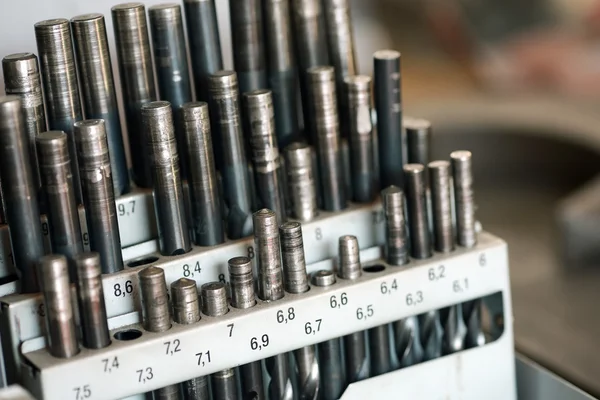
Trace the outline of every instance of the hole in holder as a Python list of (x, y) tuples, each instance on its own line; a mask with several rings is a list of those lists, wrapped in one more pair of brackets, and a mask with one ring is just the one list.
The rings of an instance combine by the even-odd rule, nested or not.
[(369, 266), (363, 268), (363, 271), (367, 273), (376, 273), (384, 271), (386, 268), (385, 266), (380, 264), (378, 264)]
[(132, 261), (127, 264), (128, 267), (131, 268), (137, 267), (153, 263), (159, 260), (159, 258), (154, 256), (149, 256), (151, 257), (148, 257)]
[(129, 330), (125, 330), (117, 332), (112, 336), (117, 340), (122, 341), (131, 341), (137, 339), (142, 336), (142, 332), (140, 330), (134, 329), (127, 329)]

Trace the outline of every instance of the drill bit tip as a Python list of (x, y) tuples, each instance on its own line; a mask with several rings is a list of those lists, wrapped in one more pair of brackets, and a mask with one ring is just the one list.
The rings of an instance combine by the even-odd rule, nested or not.
[(330, 82), (334, 80), (335, 76), (335, 71), (334, 67), (330, 66), (315, 66), (307, 69), (308, 76), (311, 82)]
[(406, 224), (404, 211), (405, 207), (405, 199), (403, 191), (399, 187), (392, 185), (382, 191), (382, 196), (383, 208), (386, 224), (386, 261), (392, 265), (402, 265), (408, 263), (408, 241), (406, 229)]
[(180, 324), (190, 324), (200, 320), (200, 304), (196, 285), (196, 281), (186, 278), (181, 278), (173, 282), (172, 281), (170, 288), (173, 311), (173, 321)]
[(83, 278), (88, 279), (97, 277), (101, 276), (100, 261), (100, 257), (99, 253), (93, 252), (85, 252), (73, 256), (73, 261), (76, 267), (77, 275), (79, 278)]
[(202, 310), (203, 313), (209, 316), (221, 316), (227, 313), (229, 309), (228, 310), (226, 287), (224, 283), (220, 282), (209, 282), (201, 286)]
[(231, 275), (238, 276), (244, 276), (252, 272), (252, 261), (249, 257), (243, 256), (240, 256), (232, 258), (228, 261), (229, 272)]
[(270, 237), (278, 234), (278, 222), (276, 214), (274, 211), (267, 209), (262, 209), (253, 213), (253, 218), (254, 232), (255, 236)]
[(231, 305), (236, 308), (244, 309), (253, 307), (256, 303), (254, 288), (252, 259), (245, 256), (231, 258), (228, 262), (228, 270), (230, 278), (231, 294)]
[(199, 101), (184, 103), (182, 106), (184, 120), (194, 121), (199, 120), (204, 120), (209, 119), (209, 110), (207, 102)]
[[(230, 90), (233, 88), (237, 88), (238, 82), (237, 75), (235, 71), (227, 70), (221, 70), (211, 74), (208, 78), (210, 91), (214, 94), (212, 95), (218, 94), (222, 95), (227, 93), (225, 89)], [(233, 95), (233, 93), (230, 94)]]
[(339, 267), (338, 274), (341, 279), (356, 279), (362, 275), (362, 272), (360, 258), (360, 250), (357, 237), (352, 235), (344, 235), (339, 238), (339, 244), (338, 248), (339, 258)]
[(472, 157), (472, 153), (470, 151), (462, 150), (458, 150), (460, 151), (455, 151), (450, 154), (450, 158), (453, 160), (466, 161), (470, 161)]
[(149, 281), (157, 281), (164, 280), (164, 271), (162, 268), (155, 266), (150, 266), (141, 270), (138, 274), (140, 280)]
[(336, 283), (336, 279), (335, 275), (332, 271), (326, 270), (319, 270), (312, 274), (311, 279), (312, 284), (319, 287), (329, 286)]
[(423, 165), (414, 163), (412, 164), (407, 164), (404, 166), (404, 170), (406, 174), (415, 175), (419, 175), (423, 173), (424, 173), (425, 169)]
[(171, 104), (166, 101), (154, 101), (145, 104), (141, 106), (142, 115), (149, 115), (166, 114), (171, 112)]

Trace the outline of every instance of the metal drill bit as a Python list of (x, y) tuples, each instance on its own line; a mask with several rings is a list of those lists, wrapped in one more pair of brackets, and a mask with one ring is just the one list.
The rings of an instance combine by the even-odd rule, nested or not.
[(100, 255), (95, 252), (88, 252), (76, 255), (73, 259), (75, 266), (76, 280), (79, 314), (83, 337), (83, 343), (84, 347), (92, 349), (100, 349), (108, 346), (111, 341), (108, 326), (106, 309), (101, 276)]
[(192, 70), (194, 77), (195, 90), (197, 99), (205, 102), (209, 101), (208, 86), (208, 77), (213, 74), (223, 69), (222, 57), (216, 9), (214, 0), (184, 0), (184, 7), (188, 38), (189, 41)]
[(163, 332), (171, 329), (171, 323), (168, 297), (164, 269), (154, 266), (150, 266), (143, 269), (138, 273), (143, 312), (144, 316), (143, 321), (144, 329), (150, 332)]
[(193, 218), (193, 235), (194, 243), (201, 246), (211, 246), (225, 242), (225, 235), (223, 226), (221, 202), (215, 167), (208, 106), (205, 102), (192, 102), (182, 105), (182, 115), (188, 166), (188, 180)]
[(1, 185), (1, 181), (0, 183), (0, 224), (5, 224), (7, 223), (5, 207), (4, 202)]
[(74, 312), (72, 307), (71, 292), (69, 281), (68, 263), (65, 256), (52, 254), (41, 257), (39, 261), (38, 268), (39, 283), (41, 287), (45, 303), (46, 319), (46, 328), (49, 353), (53, 356), (59, 358), (69, 358), (79, 353), (79, 348), (76, 329)]
[(31, 53), (19, 53), (6, 56), (2, 61), (5, 89), (6, 94), (18, 96), (21, 100), (21, 105), (24, 118), (24, 127), (28, 141), (29, 159), (31, 163), (34, 182), (37, 189), (41, 186), (35, 142), (35, 137), (40, 133), (46, 131), (46, 121), (44, 107), (42, 90), (37, 57)]
[[(196, 285), (196, 281), (186, 278), (181, 278), (170, 284), (171, 299), (173, 310), (173, 322), (184, 325), (194, 324), (200, 320), (200, 303)], [(208, 377), (204, 376), (182, 382), (183, 396), (184, 400), (210, 400), (208, 385)]]
[(439, 312), (435, 310), (431, 310), (418, 316), (420, 346), (422, 347), (422, 360), (426, 361), (438, 358), (442, 356), (443, 338), (444, 332), (442, 326)]
[(150, 156), (151, 168), (154, 190), (154, 195), (159, 233), (160, 248), (163, 255), (173, 255), (184, 254), (191, 249), (181, 181), (179, 173), (179, 162), (175, 138), (171, 104), (162, 100), (145, 104), (141, 108), (143, 132), (147, 142), (147, 151)]
[(261, 209), (253, 214), (254, 237), (256, 256), (256, 263), (258, 271), (258, 294), (259, 298), (265, 301), (274, 301), (283, 298), (284, 294), (283, 278), (281, 262), (280, 241), (277, 216), (273, 211), (266, 209)]
[(450, 179), (451, 169), (449, 161), (441, 160), (439, 161), (434, 161), (428, 164), (431, 194), (434, 247), (435, 251), (444, 253), (453, 251), (455, 246), (452, 219), (452, 205)]
[(462, 305), (460, 304), (453, 306), (444, 308), (439, 311), (443, 330), (444, 331), (442, 341), (442, 354), (451, 354), (463, 350), (465, 347), (465, 343), (467, 332), (467, 328), (463, 319), (463, 312)]
[[(70, 161), (68, 138), (64, 132), (56, 131), (43, 132), (36, 137), (36, 143), (43, 189), (48, 210), (48, 215), (52, 247), (55, 253), (64, 255), (71, 261), (74, 256), (83, 252), (83, 242), (79, 220), (78, 209), (73, 188), (73, 179)], [(72, 282), (75, 277), (74, 265), (70, 264), (70, 271)]]
[(347, 95), (346, 102), (347, 106), (348, 132), (350, 148), (350, 157), (352, 184), (352, 197), (354, 201), (363, 203), (372, 201), (375, 194), (374, 160), (373, 141), (373, 127), (371, 119), (371, 77), (363, 75), (346, 76), (344, 91)]
[(211, 374), (213, 400), (238, 400), (238, 395), (237, 380), (234, 369), (230, 368)]
[(370, 359), (370, 376), (373, 377), (384, 374), (392, 370), (390, 351), (390, 337), (388, 325), (383, 325), (372, 328), (368, 330), (368, 336)]
[(416, 259), (424, 259), (432, 256), (431, 241), (428, 222), (428, 214), (426, 192), (427, 187), (425, 173), (425, 167), (420, 164), (407, 164), (404, 166), (406, 198), (408, 219), (409, 235), (411, 243), (411, 256)]
[(466, 348), (471, 348), (484, 345), (486, 341), (482, 328), (481, 309), (483, 305), (481, 298), (476, 300), (468, 301), (462, 304), (462, 309), (467, 331), (465, 340)]
[(265, 35), (267, 50), (268, 74), (269, 87), (272, 91), (275, 111), (275, 122), (278, 144), (280, 148), (287, 146), (299, 134), (297, 92), (298, 80), (292, 33), (290, 9), (290, 0), (263, 0), (263, 6), (265, 22)]
[(163, 388), (158, 389), (153, 392), (153, 400), (180, 400), (180, 385), (170, 385)]
[(70, 26), (68, 19), (52, 19), (39, 22), (34, 25), (39, 58), (48, 123), (48, 129), (62, 131), (68, 134), (71, 169), (73, 176), (73, 188), (77, 204), (82, 204), (82, 195), (73, 132), (73, 123), (82, 119), (82, 115), (76, 70), (75, 66)]
[(113, 190), (116, 197), (129, 192), (129, 173), (126, 158), (115, 87), (111, 63), (110, 51), (107, 36), (104, 16), (100, 14), (87, 14), (71, 18), (71, 24), (73, 32), (76, 59), (82, 93), (84, 114), (86, 119), (103, 119), (105, 123), (106, 133), (110, 157)]
[[(317, 345), (318, 349), (320, 372), (320, 398), (326, 400), (333, 400), (341, 398), (344, 388), (344, 371), (342, 361), (341, 341), (337, 338), (322, 342)], [(312, 284), (318, 287), (327, 287), (335, 284), (336, 280), (335, 275), (332, 271), (324, 270), (319, 270), (311, 276)]]
[(281, 165), (275, 130), (273, 100), (271, 91), (262, 89), (243, 94), (245, 113), (244, 114), (248, 121), (250, 141), (250, 146), (253, 164), (257, 195), (259, 200), (259, 207), (271, 209), (276, 213), (278, 221), (282, 222), (286, 221), (285, 204), (285, 190), (283, 184), (279, 179)]
[(395, 186), (391, 186), (383, 190), (381, 194), (386, 228), (386, 236), (385, 249), (386, 261), (392, 265), (405, 265), (408, 261), (408, 241), (405, 217), (404, 215), (405, 201), (404, 195), (401, 189)]
[(232, 44), (234, 68), (238, 75), (239, 81), (240, 92), (244, 93), (259, 89), (264, 89), (268, 87), (267, 80), (267, 74), (261, 4), (261, 0), (229, 0), (230, 17)]
[(298, 384), (298, 398), (302, 400), (315, 400), (319, 398), (320, 388), (320, 376), (319, 365), (316, 353), (316, 346), (310, 345), (293, 351), (295, 361), (297, 366)]
[(288, 197), (291, 203), (292, 216), (301, 221), (309, 221), (315, 218), (318, 214), (315, 172), (313, 168), (313, 164), (311, 147), (305, 143), (295, 142), (285, 148), (284, 154), (287, 177), (288, 193)]
[(410, 316), (393, 323), (394, 336), (395, 342), (395, 349), (397, 357), (400, 363), (401, 367), (406, 367), (414, 365), (422, 361), (423, 359), (423, 349), (421, 345), (419, 323), (417, 316)]
[[(359, 381), (369, 377), (369, 364), (366, 351), (367, 351), (365, 332), (356, 332), (343, 337), (345, 353), (345, 364), (346, 380), (347, 384)], [(344, 235), (339, 238), (338, 245), (339, 264), (338, 265), (338, 277), (342, 279), (354, 280), (359, 278), (362, 274), (358, 241), (357, 237), (350, 235)]]
[(311, 113), (314, 117), (312, 129), (316, 138), (319, 169), (321, 176), (322, 193), (324, 209), (328, 211), (340, 211), (347, 207), (347, 200), (345, 190), (342, 157), (340, 146), (340, 137), (335, 86), (335, 77), (333, 67), (313, 67), (308, 70), (308, 77), (310, 84), (310, 95)]
[(430, 159), (431, 137), (431, 123), (427, 120), (419, 118), (405, 117), (403, 120), (404, 127), (406, 131), (407, 158), (409, 163), (414, 164), (428, 165)]
[(239, 96), (236, 72), (230, 71), (220, 71), (209, 77), (209, 86), (210, 100), (209, 105), (212, 118), (216, 166), (222, 173), (224, 192), (224, 200), (228, 207), (227, 226), (228, 238), (237, 239), (251, 234), (251, 224), (252, 196), (244, 146), (239, 106)]
[(19, 273), (19, 279), (21, 283), (21, 291), (25, 293), (33, 293), (38, 292), (38, 281), (36, 277), (36, 263), (44, 253), (42, 234), (40, 223), (40, 215), (36, 192), (37, 188), (33, 179), (32, 168), (29, 157), (28, 145), (20, 99), (15, 96), (0, 97), (0, 180), (12, 246), (14, 263)]
[[(231, 294), (231, 304), (233, 308), (246, 309), (253, 307), (256, 303), (254, 288), (252, 261), (249, 257), (234, 257), (228, 261), (228, 268), (230, 280)], [(242, 397), (244, 400), (265, 399), (265, 393), (263, 383), (262, 365), (260, 361), (256, 361), (241, 366)]]
[(450, 154), (454, 189), (457, 240), (458, 245), (469, 248), (474, 247), (477, 242), (477, 235), (475, 229), (475, 208), (473, 188), (473, 178), (471, 160), (473, 155), (468, 151), (455, 151)]
[(104, 120), (86, 120), (75, 123), (74, 132), (77, 147), (82, 183), (83, 195), (90, 246), (91, 251), (99, 252), (103, 273), (113, 273), (124, 269), (122, 256), (116, 206), (114, 197), (111, 165), (109, 159), (109, 147)]
[(387, 187), (393, 184), (403, 189), (403, 170), (402, 109), (400, 63), (400, 53), (392, 50), (380, 50), (374, 53), (374, 88), (375, 106), (377, 115), (378, 149), (379, 156), (380, 180), (381, 187)]
[(143, 104), (157, 100), (157, 96), (152, 65), (150, 45), (144, 4), (138, 3), (126, 3), (114, 6), (111, 10), (114, 30), (116, 50), (123, 97), (128, 138), (132, 162), (134, 181), (138, 186), (148, 188), (152, 187), (149, 154), (144, 150), (146, 142), (143, 133), (140, 108)]

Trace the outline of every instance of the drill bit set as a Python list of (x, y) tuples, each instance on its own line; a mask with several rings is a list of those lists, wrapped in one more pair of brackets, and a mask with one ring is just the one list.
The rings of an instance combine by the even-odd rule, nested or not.
[[(483, 335), (482, 298), (501, 291), (500, 311), (510, 309), (505, 248), (500, 240), (476, 230), (470, 151), (454, 151), (447, 160), (430, 161), (431, 124), (423, 119), (402, 118), (399, 52), (388, 50), (375, 51), (373, 80), (357, 71), (348, 3), (342, 0), (230, 0), (234, 70), (223, 69), (215, 5), (213, 0), (185, 0), (183, 9), (175, 4), (150, 7), (131, 2), (112, 7), (112, 15), (126, 126), (121, 127), (104, 17), (98, 13), (35, 23), (39, 59), (31, 53), (11, 54), (2, 60), (7, 97), (0, 99), (0, 177), (2, 192), (1, 223), (7, 223), (22, 294), (1, 298), (9, 332), (2, 349), (11, 356), (13, 375), (38, 397), (46, 399), (113, 399), (146, 392), (159, 399), (336, 399), (373, 378), (433, 361), (453, 360), (452, 354), (493, 342), (509, 357), (513, 352), (509, 320), (503, 340)], [(122, 253), (123, 232), (144, 229), (126, 222), (136, 203), (129, 208), (122, 200), (145, 189), (152, 194), (154, 210), (143, 217), (157, 224), (158, 252), (141, 242), (131, 258)], [(130, 182), (122, 137), (127, 130), (134, 186)], [(186, 21), (191, 65), (189, 70), (183, 17)], [(40, 228), (40, 214), (48, 230)], [(483, 351), (499, 351), (489, 344)]]

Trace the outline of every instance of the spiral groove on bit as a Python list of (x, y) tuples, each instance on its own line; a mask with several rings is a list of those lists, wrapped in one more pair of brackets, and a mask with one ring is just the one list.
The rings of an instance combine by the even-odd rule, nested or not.
[(420, 339), (420, 343), (423, 349), (423, 361), (426, 361), (441, 357), (442, 353), (443, 330), (441, 325), (440, 316), (438, 311), (432, 310), (418, 316)]
[(481, 299), (477, 299), (463, 303), (462, 306), (463, 315), (467, 330), (466, 339), (465, 343), (467, 348), (471, 348), (481, 346), (487, 342), (482, 328), (481, 310), (483, 303)]
[(280, 241), (277, 217), (273, 211), (267, 209), (263, 209), (253, 213), (254, 237), (256, 257), (256, 262), (258, 270), (258, 294), (259, 298), (265, 301), (272, 301), (281, 299), (284, 295), (283, 279), (281, 262)]
[(408, 261), (408, 241), (406, 227), (406, 223), (404, 214), (405, 202), (404, 195), (401, 189), (395, 186), (390, 186), (382, 191), (382, 196), (383, 208), (386, 225), (386, 259), (389, 264), (394, 265), (405, 265)]
[(395, 349), (397, 357), (400, 362), (402, 367), (410, 366), (421, 362), (423, 357), (423, 350), (421, 346), (418, 319), (416, 316), (411, 316), (395, 322), (393, 324), (395, 340)]
[(319, 398), (320, 386), (320, 378), (319, 365), (315, 350), (315, 346), (305, 346), (305, 347), (298, 349), (293, 352), (297, 367), (299, 398), (302, 400), (315, 400)]
[(442, 354), (451, 354), (463, 350), (465, 347), (465, 343), (467, 332), (467, 328), (463, 319), (463, 314), (462, 305), (457, 305), (445, 308), (439, 311), (442, 323), (443, 332), (442, 345)]
[(439, 161), (434, 161), (428, 164), (430, 180), (431, 199), (433, 215), (433, 226), (434, 248), (436, 251), (444, 253), (453, 251), (455, 247), (452, 218), (452, 205), (450, 176), (451, 172), (451, 167), (448, 161), (443, 160)]
[(451, 153), (451, 158), (454, 188), (457, 241), (460, 246), (469, 248), (475, 246), (477, 242), (477, 235), (475, 229), (475, 207), (473, 187), (472, 162), (472, 154), (468, 151), (456, 151)]
[(295, 142), (286, 147), (285, 152), (285, 161), (287, 176), (287, 182), (293, 217), (304, 222), (314, 219), (318, 214), (315, 171), (313, 169), (313, 161), (311, 147), (305, 143)]

